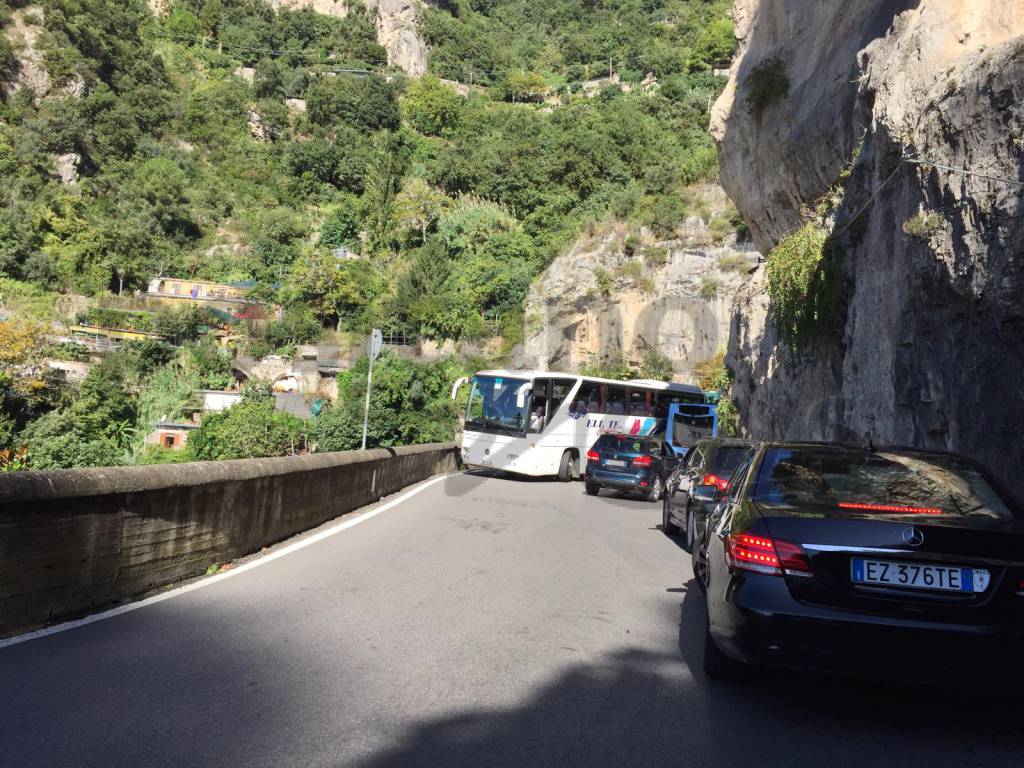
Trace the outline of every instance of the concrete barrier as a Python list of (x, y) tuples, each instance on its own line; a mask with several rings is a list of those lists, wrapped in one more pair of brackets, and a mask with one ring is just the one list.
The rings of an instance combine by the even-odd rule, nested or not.
[(455, 466), (455, 446), (450, 444), (426, 445), (291, 457), (164, 465), (0, 474), (0, 638), (90, 612), (203, 572), (213, 563), (223, 563), (256, 551)]

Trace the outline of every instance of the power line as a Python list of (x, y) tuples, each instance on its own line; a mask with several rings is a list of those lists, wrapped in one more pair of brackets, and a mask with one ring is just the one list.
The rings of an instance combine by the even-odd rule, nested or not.
[(956, 173), (1012, 184), (1017, 186), (1024, 187), (1024, 182), (1006, 177), (1003, 177), (969, 170), (968, 168), (961, 168), (940, 164), (925, 158), (920, 158), (910, 154), (904, 156), (903, 161), (914, 164), (921, 165), (927, 165), (944, 170)]
[(906, 158), (902, 158), (895, 168), (889, 175), (879, 186), (864, 205), (861, 206), (854, 216), (852, 216), (839, 232), (832, 235), (833, 238), (837, 238), (853, 225), (894, 177), (904, 164)]
[(837, 238), (853, 225), (906, 163), (918, 165), (926, 165), (951, 172), (1010, 184), (1020, 187), (1024, 187), (1024, 182), (1018, 180), (971, 170), (967, 168), (956, 167), (938, 163), (928, 159), (919, 157), (909, 152), (905, 152), (896, 167), (876, 189), (870, 197), (847, 222), (842, 228), (832, 236)]

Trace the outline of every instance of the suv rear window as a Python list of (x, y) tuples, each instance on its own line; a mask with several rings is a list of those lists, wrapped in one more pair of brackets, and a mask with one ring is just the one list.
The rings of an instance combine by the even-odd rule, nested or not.
[(738, 466), (744, 457), (751, 449), (746, 446), (721, 446), (714, 454), (710, 463), (709, 471), (721, 476), (726, 477)]
[(595, 448), (600, 449), (613, 450), (625, 452), (647, 453), (651, 452), (652, 447), (658, 445), (658, 441), (626, 435), (616, 435), (606, 434), (599, 437), (595, 444)]
[(1012, 511), (975, 466), (954, 456), (908, 452), (867, 452), (836, 447), (769, 448), (761, 463), (751, 498), (768, 505), (807, 506), (847, 513), (890, 515), (905, 514), (987, 517), (1000, 520), (1011, 520), (1019, 513)]

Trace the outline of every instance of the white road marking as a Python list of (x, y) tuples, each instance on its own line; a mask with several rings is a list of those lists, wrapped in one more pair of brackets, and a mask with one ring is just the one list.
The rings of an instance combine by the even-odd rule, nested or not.
[(5, 639), (0, 639), (0, 649), (86, 625), (140, 609), (216, 583), (268, 563), (312, 545), (368, 520), (398, 505), (429, 487), (448, 478), (451, 474), (443, 474), (427, 480), (405, 492), (400, 496), (356, 517), (350, 519), (239, 566), (142, 600), (123, 605), (79, 619), (62, 623)]

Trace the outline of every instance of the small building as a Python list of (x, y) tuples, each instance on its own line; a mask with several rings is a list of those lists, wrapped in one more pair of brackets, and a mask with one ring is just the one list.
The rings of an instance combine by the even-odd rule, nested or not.
[(233, 301), (241, 303), (247, 303), (246, 294), (251, 285), (246, 283), (221, 284), (207, 281), (158, 277), (151, 280), (146, 293), (151, 297), (174, 298), (213, 301)]
[(92, 365), (90, 362), (50, 359), (46, 362), (49, 368), (63, 373), (66, 380), (75, 383), (81, 383), (86, 377)]
[(281, 307), (268, 307), (248, 298), (248, 292), (256, 285), (255, 280), (227, 284), (208, 281), (171, 278), (160, 276), (150, 281), (145, 297), (151, 303), (175, 306), (188, 303), (206, 307), (223, 316), (226, 322), (244, 321), (251, 331), (264, 328), (271, 317), (281, 318)]
[(190, 432), (199, 428), (198, 424), (190, 422), (172, 422), (160, 421), (153, 425), (153, 430), (145, 439), (144, 443), (148, 446), (158, 446), (172, 450), (182, 450), (185, 446)]
[(241, 401), (242, 395), (240, 391), (198, 390), (195, 393), (200, 403), (200, 408), (203, 413), (217, 413), (222, 412)]

